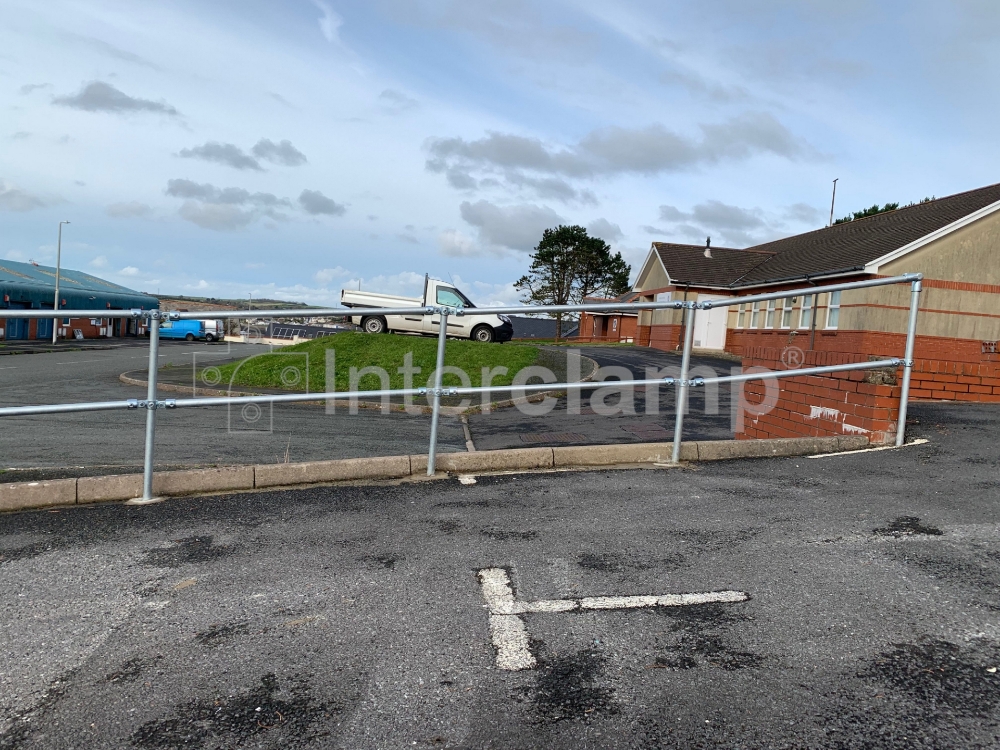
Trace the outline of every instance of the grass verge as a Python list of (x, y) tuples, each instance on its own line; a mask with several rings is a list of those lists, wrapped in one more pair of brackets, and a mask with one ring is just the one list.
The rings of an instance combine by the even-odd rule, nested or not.
[[(404, 375), (398, 371), (406, 365), (415, 370), (411, 387), (424, 387), (435, 369), (437, 340), (433, 338), (387, 334), (375, 335), (357, 332), (345, 332), (301, 343), (219, 367), (217, 376), (211, 378), (224, 385), (304, 391), (306, 381), (310, 392), (323, 392), (329, 387), (326, 370), (327, 353), (333, 351), (335, 370), (335, 389), (342, 392), (351, 389), (351, 369), (378, 368), (388, 374), (388, 387), (395, 389), (405, 387)], [(497, 372), (492, 379), (492, 385), (509, 385), (518, 371), (535, 363), (539, 355), (539, 347), (522, 344), (486, 344), (464, 340), (447, 340), (444, 364), (467, 373), (473, 387), (482, 386), (484, 369), (506, 368), (506, 372)], [(355, 387), (365, 391), (384, 387), (377, 373), (362, 374)], [(445, 386), (463, 386), (460, 375), (446, 371), (442, 380)]]

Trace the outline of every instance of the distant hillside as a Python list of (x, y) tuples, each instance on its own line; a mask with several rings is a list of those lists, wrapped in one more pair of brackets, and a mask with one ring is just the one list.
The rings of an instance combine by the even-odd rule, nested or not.
[[(179, 295), (154, 295), (159, 299), (163, 310), (186, 310), (190, 311), (211, 310), (247, 310), (248, 301), (244, 299), (240, 300), (203, 297), (191, 297)], [(301, 303), (264, 298), (258, 299), (254, 298), (252, 303), (254, 311), (266, 309), (273, 310), (307, 310), (315, 307)]]

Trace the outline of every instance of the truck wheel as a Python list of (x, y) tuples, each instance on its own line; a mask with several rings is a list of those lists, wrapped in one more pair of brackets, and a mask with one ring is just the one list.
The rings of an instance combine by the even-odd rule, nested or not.
[(491, 326), (485, 325), (480, 325), (473, 330), (471, 338), (476, 341), (484, 343), (492, 343), (494, 340), (494, 332)]
[(186, 340), (190, 342), (195, 340), (195, 336), (191, 333), (188, 333), (185, 337)]
[(385, 319), (381, 317), (367, 317), (362, 319), (361, 328), (367, 333), (378, 334), (385, 333), (387, 329), (387, 325)]

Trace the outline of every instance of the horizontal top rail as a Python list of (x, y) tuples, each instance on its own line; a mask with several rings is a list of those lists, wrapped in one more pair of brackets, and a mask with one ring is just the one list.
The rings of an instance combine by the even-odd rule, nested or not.
[(170, 319), (191, 320), (210, 319), (284, 318), (347, 317), (373, 314), (386, 315), (408, 315), (421, 316), (437, 312), (437, 308), (421, 306), (405, 308), (317, 308), (294, 310), (256, 310), (226, 311), (208, 310), (176, 313), (172, 311), (169, 314)]
[[(408, 309), (363, 307), (314, 309), (295, 311), (271, 310), (236, 311), (212, 311), (179, 313), (176, 319), (231, 318), (261, 318), (316, 317), (334, 316), (345, 317), (361, 317), (373, 315), (437, 315), (442, 308), (433, 304), (425, 307)], [(530, 314), (590, 311), (595, 312), (606, 312), (633, 309), (680, 309), (687, 304), (681, 301), (648, 301), (636, 303), (599, 303), (574, 305), (520, 306), (501, 307), (447, 308), (449, 315), (469, 315)]]
[(57, 310), (49, 309), (26, 309), (16, 308), (8, 309), (0, 307), (0, 319), (26, 319), (65, 318), (140, 318), (149, 316), (152, 311), (137, 309), (101, 309), (79, 310), (61, 309)]

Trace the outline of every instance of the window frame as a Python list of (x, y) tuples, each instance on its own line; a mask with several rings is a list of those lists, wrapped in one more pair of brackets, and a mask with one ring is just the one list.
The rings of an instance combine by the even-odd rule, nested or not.
[(814, 303), (816, 295), (813, 294), (809, 295), (804, 295), (800, 311), (798, 330), (810, 329), (812, 322), (812, 316), (814, 309)]
[(759, 329), (760, 317), (760, 305), (759, 301), (756, 301), (751, 304), (751, 316), (750, 329)]
[(742, 329), (745, 327), (746, 317), (746, 307), (747, 303), (741, 303), (738, 307), (736, 324), (735, 328)]
[(798, 298), (797, 296), (783, 298), (782, 302), (783, 302), (781, 311), (780, 326), (781, 330), (790, 330), (794, 311), (794, 308)]
[(775, 316), (776, 310), (776, 299), (767, 300), (767, 307), (766, 305), (764, 328), (767, 329), (774, 329)]
[[(825, 330), (839, 330), (839, 318), (841, 306), (841, 291), (834, 291), (829, 294), (829, 298), (827, 306), (827, 310)], [(831, 325), (831, 316), (834, 322)]]

